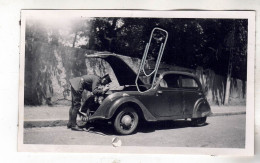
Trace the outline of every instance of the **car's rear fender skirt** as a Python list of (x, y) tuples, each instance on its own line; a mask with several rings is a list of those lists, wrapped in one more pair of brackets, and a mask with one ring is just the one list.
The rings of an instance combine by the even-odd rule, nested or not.
[(207, 101), (207, 100), (203, 98), (199, 98), (201, 99), (198, 99), (194, 106), (192, 118), (197, 118), (209, 116), (212, 114), (210, 106)]
[(131, 97), (122, 97), (118, 99), (116, 99), (113, 103), (112, 101), (112, 105), (109, 105), (111, 106), (107, 108), (107, 107), (98, 108), (97, 112), (90, 117), (90, 120), (101, 119), (111, 119), (118, 110), (119, 109), (123, 106), (128, 105), (134, 107), (139, 115), (144, 117), (143, 118), (147, 121), (156, 121), (156, 119), (148, 110), (140, 101), (135, 98)]

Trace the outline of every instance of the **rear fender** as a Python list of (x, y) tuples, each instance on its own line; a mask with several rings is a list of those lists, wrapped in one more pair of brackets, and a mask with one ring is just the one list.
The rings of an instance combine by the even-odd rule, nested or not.
[(212, 114), (210, 106), (207, 101), (207, 100), (203, 98), (199, 98), (201, 99), (198, 99), (194, 106), (194, 108), (192, 118), (197, 118), (210, 116)]

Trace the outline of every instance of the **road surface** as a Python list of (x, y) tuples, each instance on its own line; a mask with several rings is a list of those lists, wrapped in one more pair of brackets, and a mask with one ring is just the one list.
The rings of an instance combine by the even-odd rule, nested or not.
[(98, 125), (90, 132), (72, 131), (66, 128), (66, 126), (58, 127), (27, 128), (24, 129), (24, 144), (48, 144), (71, 145), (106, 145), (110, 146), (113, 138), (118, 137), (121, 141), (123, 146), (149, 146), (172, 147), (191, 147), (224, 148), (245, 148), (245, 125), (246, 115), (234, 115), (232, 116), (226, 116), (208, 117), (206, 126), (198, 127), (191, 127), (190, 122), (188, 121), (174, 121), (146, 123), (140, 123), (136, 133), (131, 135), (123, 136), (116, 135), (112, 128), (112, 125)]

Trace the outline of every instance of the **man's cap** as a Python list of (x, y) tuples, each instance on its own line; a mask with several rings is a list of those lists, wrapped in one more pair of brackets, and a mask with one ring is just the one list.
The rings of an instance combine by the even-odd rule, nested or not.
[(112, 82), (111, 78), (110, 78), (109, 74), (107, 74), (103, 76), (102, 79), (105, 79), (108, 83)]

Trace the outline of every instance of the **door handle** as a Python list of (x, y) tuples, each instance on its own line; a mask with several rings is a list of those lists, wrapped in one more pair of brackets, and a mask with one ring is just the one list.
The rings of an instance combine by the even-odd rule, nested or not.
[(159, 94), (161, 94), (164, 93), (160, 90), (156, 92)]

